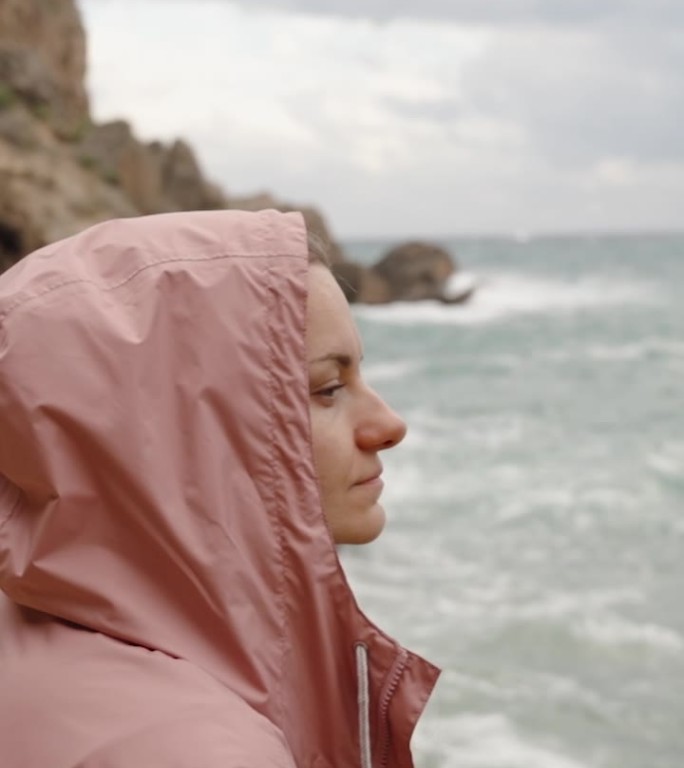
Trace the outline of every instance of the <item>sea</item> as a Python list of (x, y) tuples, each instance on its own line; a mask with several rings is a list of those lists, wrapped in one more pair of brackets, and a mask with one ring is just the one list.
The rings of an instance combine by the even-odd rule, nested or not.
[[(405, 443), (384, 455), (388, 525), (381, 538), (366, 547), (343, 549), (343, 564), (364, 612), (403, 643), (441, 666), (444, 671), (412, 739), (417, 768), (682, 768), (684, 764), (684, 235), (457, 239), (442, 242), (480, 286), (471, 302), (460, 307), (428, 302), (353, 307), (365, 344), (365, 377), (409, 423)], [(382, 255), (391, 242), (346, 242), (348, 256), (369, 265)]]

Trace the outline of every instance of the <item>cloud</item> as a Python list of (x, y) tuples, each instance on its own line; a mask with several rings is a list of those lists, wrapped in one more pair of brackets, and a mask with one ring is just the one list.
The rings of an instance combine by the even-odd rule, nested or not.
[(684, 8), (679, 0), (240, 0), (241, 4), (252, 9), (264, 9), (352, 18), (366, 18), (381, 22), (385, 22), (400, 18), (445, 21), (462, 24), (525, 24), (533, 22), (543, 22), (553, 24), (582, 24), (613, 21), (622, 24), (652, 22), (656, 20), (663, 26), (684, 21)]
[[(260, 10), (258, 0), (242, 3), (219, 0), (166, 0), (160, 14), (161, 0), (81, 0), (90, 39), (90, 87), (97, 120), (126, 115), (144, 139), (183, 137), (192, 141), (208, 174), (234, 195), (269, 189), (284, 199), (321, 206), (340, 235), (446, 234), (450, 232), (677, 226), (684, 223), (678, 204), (684, 192), (684, 44), (677, 26), (656, 28), (654, 11), (651, 25), (539, 23), (506, 23), (470, 25), (401, 19), (380, 26), (368, 18)], [(456, 13), (468, 3), (426, 3), (430, 12)], [(369, 1), (364, 7), (388, 12), (403, 5)], [(643, 3), (624, 3), (635, 14)], [(544, 3), (550, 19), (557, 3)], [(606, 3), (604, 13), (619, 4)]]
[(648, 32), (610, 34), (594, 30), (549, 30), (536, 27), (516, 33), (500, 32), (493, 46), (497, 51), (472, 63), (465, 78), (468, 103), (493, 119), (512, 120), (519, 124), (538, 151), (554, 163), (588, 165), (606, 155), (622, 156), (645, 162), (660, 162), (684, 158), (684, 44), (684, 40), (677, 34), (652, 34)]

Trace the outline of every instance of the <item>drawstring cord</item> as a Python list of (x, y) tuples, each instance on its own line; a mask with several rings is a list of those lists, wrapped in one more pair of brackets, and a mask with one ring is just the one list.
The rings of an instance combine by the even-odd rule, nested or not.
[(356, 647), (357, 684), (358, 696), (358, 708), (360, 747), (361, 768), (372, 768), (371, 757), (370, 727), (369, 712), (369, 689), (368, 666), (368, 651), (366, 646), (360, 643)]

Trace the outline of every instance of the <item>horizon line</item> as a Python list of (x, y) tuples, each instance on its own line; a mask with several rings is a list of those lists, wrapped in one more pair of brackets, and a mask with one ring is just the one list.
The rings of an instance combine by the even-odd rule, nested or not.
[(465, 231), (448, 234), (391, 234), (383, 235), (377, 234), (335, 235), (335, 239), (342, 243), (386, 243), (390, 241), (402, 242), (415, 241), (481, 240), (502, 240), (518, 242), (524, 242), (547, 239), (570, 239), (574, 238), (595, 239), (621, 238), (660, 237), (684, 237), (684, 227), (680, 229), (674, 228), (650, 229), (595, 229), (560, 230), (479, 232), (475, 231)]

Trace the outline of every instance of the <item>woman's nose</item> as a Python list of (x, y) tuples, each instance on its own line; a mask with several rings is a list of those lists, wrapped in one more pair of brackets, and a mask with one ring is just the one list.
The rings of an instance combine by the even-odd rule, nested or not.
[(369, 398), (364, 417), (357, 428), (357, 441), (360, 447), (365, 450), (385, 450), (393, 447), (403, 440), (407, 431), (406, 423), (395, 411), (390, 408), (378, 394), (370, 390), (371, 397)]

